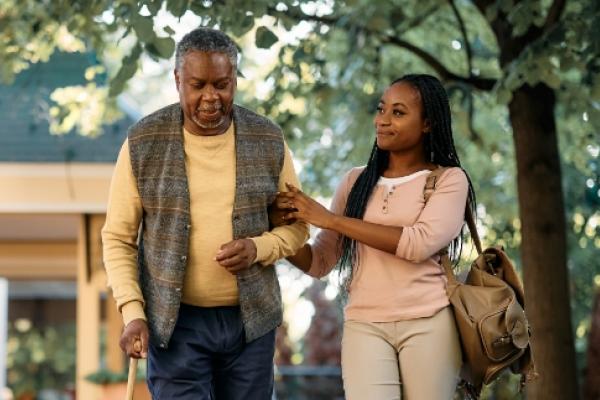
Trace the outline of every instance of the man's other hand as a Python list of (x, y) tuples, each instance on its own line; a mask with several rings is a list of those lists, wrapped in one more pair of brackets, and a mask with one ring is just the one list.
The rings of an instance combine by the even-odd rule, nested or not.
[(146, 321), (142, 319), (134, 319), (125, 327), (121, 336), (119, 344), (122, 351), (132, 358), (147, 358), (148, 344), (149, 333)]
[(237, 239), (239, 240), (234, 240), (222, 245), (215, 258), (217, 262), (231, 273), (236, 275), (241, 271), (248, 268), (254, 261), (256, 259), (257, 251), (255, 243), (250, 239)]

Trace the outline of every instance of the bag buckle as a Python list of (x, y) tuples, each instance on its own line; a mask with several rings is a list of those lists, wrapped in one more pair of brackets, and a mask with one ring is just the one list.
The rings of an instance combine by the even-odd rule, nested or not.
[(498, 347), (503, 346), (512, 342), (512, 338), (510, 334), (507, 334), (495, 340), (492, 344), (493, 347)]

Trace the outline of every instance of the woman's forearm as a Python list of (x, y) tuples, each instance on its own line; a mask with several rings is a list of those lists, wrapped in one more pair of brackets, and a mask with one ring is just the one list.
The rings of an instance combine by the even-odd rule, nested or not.
[(358, 219), (344, 216), (334, 215), (328, 222), (326, 229), (330, 229), (357, 241), (369, 246), (388, 253), (395, 254), (403, 229), (402, 227), (397, 227), (371, 223)]
[(306, 244), (298, 250), (295, 255), (287, 257), (286, 259), (295, 266), (300, 269), (307, 274), (311, 266), (312, 262), (312, 250), (310, 244)]
[(288, 204), (289, 208), (297, 211), (292, 211), (285, 216), (286, 219), (291, 218), (296, 218), (307, 222), (320, 228), (332, 230), (371, 247), (393, 254), (395, 254), (403, 229), (400, 227), (389, 226), (371, 223), (358, 219), (335, 214), (334, 212), (328, 210), (320, 204), (291, 185), (288, 185), (291, 191), (280, 194)]

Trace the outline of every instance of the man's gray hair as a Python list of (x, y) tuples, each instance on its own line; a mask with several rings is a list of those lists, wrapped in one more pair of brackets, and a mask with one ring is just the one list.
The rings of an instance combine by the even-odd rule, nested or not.
[(179, 70), (183, 62), (183, 57), (190, 51), (215, 52), (223, 53), (227, 55), (235, 72), (237, 69), (237, 47), (231, 38), (224, 33), (218, 30), (207, 28), (198, 28), (185, 35), (177, 45), (176, 52), (175, 68)]

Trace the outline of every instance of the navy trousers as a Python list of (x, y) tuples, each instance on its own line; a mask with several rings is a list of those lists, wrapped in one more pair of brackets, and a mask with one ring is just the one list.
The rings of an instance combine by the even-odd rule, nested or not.
[(270, 400), (273, 392), (273, 362), (275, 343), (275, 330), (249, 343), (245, 342), (239, 307), (225, 307), (203, 308), (182, 304), (176, 326), (167, 349), (149, 346), (147, 384), (154, 400)]

